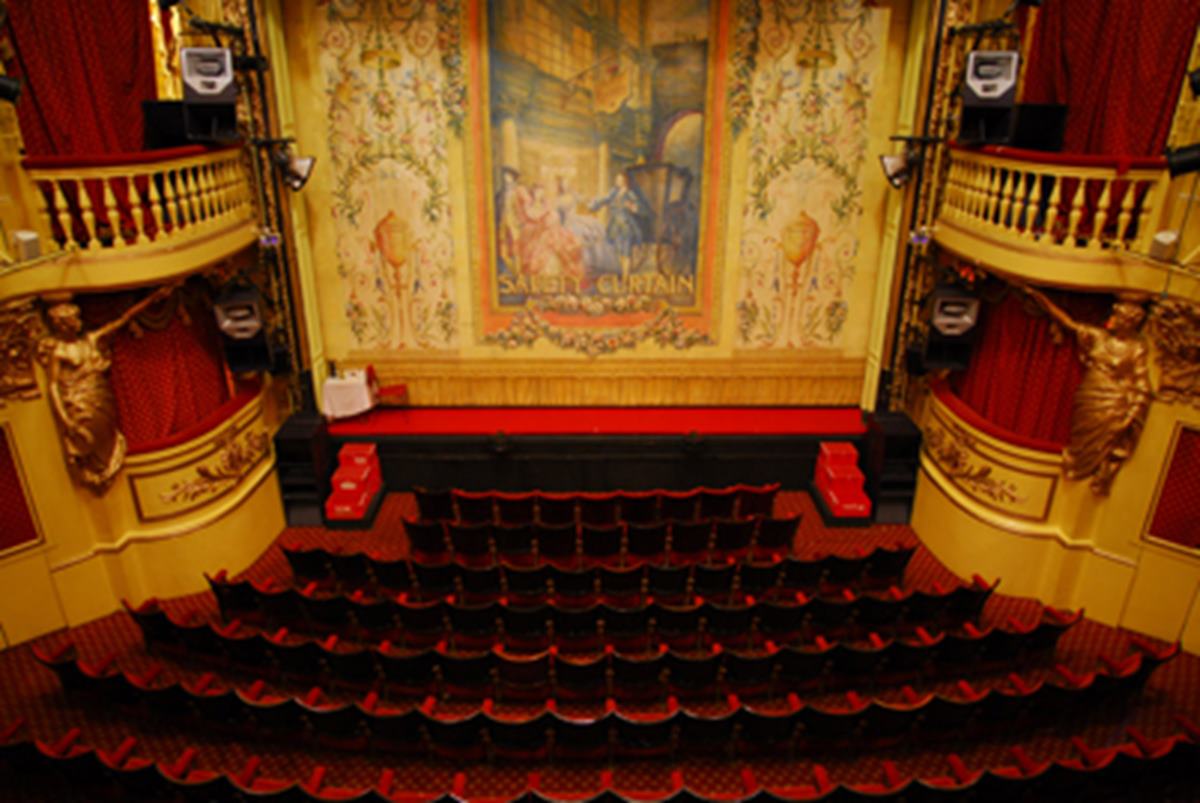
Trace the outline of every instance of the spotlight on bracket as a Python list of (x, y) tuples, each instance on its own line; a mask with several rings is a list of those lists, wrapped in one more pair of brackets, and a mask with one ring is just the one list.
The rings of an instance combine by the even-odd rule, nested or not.
[(881, 155), (880, 160), (885, 176), (893, 188), (902, 188), (919, 169), (923, 161), (923, 152), (924, 146), (941, 141), (938, 137), (894, 135), (889, 138), (893, 141), (905, 142), (905, 147), (902, 153)]
[(15, 104), (20, 96), (22, 89), (22, 83), (20, 79), (8, 76), (0, 76), (0, 100)]
[(923, 158), (920, 150), (907, 146), (902, 153), (881, 155), (880, 160), (884, 174), (891, 186), (898, 189), (906, 185), (914, 172), (919, 168)]
[(305, 185), (311, 174), (315, 164), (315, 156), (301, 156), (293, 154), (290, 147), (287, 143), (281, 143), (274, 146), (271, 151), (271, 161), (279, 171), (284, 182), (292, 191), (298, 191)]
[(1169, 173), (1172, 178), (1200, 171), (1200, 143), (1195, 143), (1183, 147), (1166, 150), (1165, 156)]

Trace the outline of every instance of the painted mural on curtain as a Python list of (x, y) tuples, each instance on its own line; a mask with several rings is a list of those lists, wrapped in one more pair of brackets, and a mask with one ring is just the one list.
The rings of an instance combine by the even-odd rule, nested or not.
[(328, 115), (325, 122), (332, 166), (332, 193), (338, 276), (343, 280), (345, 314), (355, 346), (367, 349), (449, 349), (457, 346), (458, 315), (456, 307), (448, 157), (449, 136), (461, 133), (465, 98), (460, 60), (460, 14), (458, 0), (324, 0), (317, 38)]
[(490, 141), (478, 144), (489, 152), (492, 171), (491, 261), (483, 267), (485, 341), (512, 348), (544, 339), (565, 349), (591, 354), (615, 351), (648, 340), (682, 349), (708, 341), (707, 335), (683, 324), (678, 313), (695, 313), (705, 302), (698, 263), (710, 17), (708, 0), (586, 0), (577, 4), (544, 0), (490, 0), (486, 3)]
[(861, 177), (868, 160), (868, 107), (881, 64), (886, 33), (882, 16), (870, 13), (867, 0), (759, 0), (757, 36), (751, 44), (738, 43), (755, 54), (756, 68), (748, 85), (750, 100), (743, 136), (750, 136), (750, 163), (742, 236), (736, 324), (738, 347), (761, 349), (837, 347), (843, 337), (863, 215)]

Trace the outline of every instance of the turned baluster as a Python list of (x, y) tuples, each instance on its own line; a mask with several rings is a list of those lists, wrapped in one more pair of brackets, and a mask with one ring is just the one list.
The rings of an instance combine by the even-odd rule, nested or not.
[(977, 164), (973, 183), (975, 188), (975, 200), (972, 217), (980, 220), (985, 219), (988, 199), (988, 190), (990, 178), (990, 172), (986, 165)]
[(199, 222), (198, 212), (196, 203), (194, 179), (191, 175), (191, 168), (185, 167), (177, 171), (179, 182), (181, 202), (184, 216), (181, 222), (187, 225), (193, 225)]
[(99, 239), (96, 233), (96, 217), (90, 195), (83, 181), (76, 181), (81, 219), (84, 226), (84, 241), (80, 246), (85, 249), (90, 248), (94, 240), (98, 243)]
[(997, 168), (990, 168), (990, 175), (987, 187), (987, 203), (985, 211), (985, 221), (990, 224), (996, 224), (996, 214), (998, 207), (1001, 194), (1001, 185), (1000, 170)]
[(214, 216), (220, 218), (224, 216), (228, 210), (227, 189), (227, 183), (224, 169), (226, 164), (222, 161), (218, 161), (210, 164), (208, 168), (210, 172), (211, 182), (213, 189)]
[(1132, 216), (1139, 183), (1135, 181), (1129, 181), (1126, 186), (1124, 196), (1122, 200), (1118, 217), (1117, 229), (1115, 235), (1117, 241), (1128, 248), (1129, 241), (1129, 226)]
[(138, 191), (135, 177), (131, 175), (126, 180), (126, 201), (129, 205), (135, 228), (135, 244), (142, 244), (150, 241), (146, 230), (146, 217), (141, 195)]
[(1071, 199), (1067, 230), (1068, 234), (1068, 241), (1064, 244), (1074, 247), (1075, 243), (1070, 241), (1080, 239), (1080, 222), (1083, 216), (1086, 193), (1086, 179), (1076, 179), (1076, 185)]
[(48, 190), (41, 193), (44, 206), (44, 214), (50, 222), (50, 230), (52, 234), (60, 230), (63, 234), (63, 245), (70, 241), (72, 235), (70, 218), (69, 214), (65, 214), (68, 209), (67, 203), (58, 180), (53, 178), (46, 181), (49, 185)]
[(964, 206), (965, 218), (975, 218), (980, 195), (978, 188), (980, 174), (978, 164), (969, 163), (965, 166), (964, 177), (965, 201)]
[(165, 180), (162, 173), (152, 173), (147, 176), (148, 186), (148, 194), (151, 216), (154, 223), (155, 233), (155, 238), (163, 236), (165, 215), (164, 210), (164, 200), (158, 186), (159, 180)]
[(123, 248), (126, 244), (121, 229), (121, 220), (115, 192), (112, 186), (113, 179), (107, 177), (99, 179), (101, 185), (105, 215), (111, 237), (111, 248)]
[(164, 187), (166, 191), (168, 202), (168, 207), (171, 217), (171, 225), (172, 233), (176, 233), (187, 224), (184, 219), (184, 208), (181, 200), (182, 188), (178, 170), (170, 170), (164, 174)]
[(1032, 186), (1029, 193), (1024, 215), (1025, 226), (1024, 233), (1025, 238), (1031, 240), (1037, 239), (1037, 218), (1040, 208), (1042, 176), (1036, 173), (1031, 174)]
[(1049, 243), (1057, 243), (1058, 239), (1055, 229), (1062, 200), (1062, 176), (1051, 174), (1053, 185), (1048, 204), (1045, 230)]
[(1006, 230), (1011, 228), (1011, 222), (1009, 215), (1012, 205), (1012, 200), (1015, 195), (1015, 170), (1007, 170), (1000, 189), (998, 212), (996, 222), (999, 227)]
[(217, 212), (214, 183), (210, 172), (211, 164), (200, 164), (195, 167), (202, 218), (206, 221), (210, 221), (216, 217)]
[(1094, 249), (1100, 249), (1104, 243), (1104, 228), (1110, 217), (1109, 211), (1111, 204), (1113, 183), (1111, 179), (1104, 179), (1104, 186), (1093, 214), (1091, 238), (1089, 239), (1088, 246)]
[(948, 177), (947, 205), (949, 213), (948, 217), (957, 218), (962, 217), (963, 200), (964, 196), (962, 175), (963, 171), (963, 165), (961, 161), (952, 159)]

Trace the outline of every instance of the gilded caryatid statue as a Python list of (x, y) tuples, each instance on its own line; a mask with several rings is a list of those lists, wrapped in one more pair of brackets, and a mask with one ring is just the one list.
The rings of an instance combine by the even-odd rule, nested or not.
[(111, 360), (108, 339), (148, 307), (171, 293), (176, 287), (166, 285), (132, 306), (117, 319), (90, 331), (84, 331), (79, 306), (69, 302), (56, 303), (47, 310), (50, 333), (38, 343), (38, 359), (46, 369), (49, 397), (60, 428), (66, 458), (78, 481), (97, 493), (103, 493), (123, 464), (126, 453), (126, 441), (117, 424), (115, 400), (108, 376)]
[(1069, 443), (1064, 451), (1064, 470), (1071, 479), (1090, 479), (1090, 488), (1098, 495), (1108, 495), (1115, 473), (1134, 451), (1145, 423), (1153, 393), (1149, 373), (1149, 348), (1140, 331), (1146, 313), (1142, 303), (1123, 297), (1113, 304), (1110, 317), (1103, 328), (1077, 322), (1036, 289), (1023, 288), (1055, 321), (1074, 333), (1085, 371), (1074, 396)]

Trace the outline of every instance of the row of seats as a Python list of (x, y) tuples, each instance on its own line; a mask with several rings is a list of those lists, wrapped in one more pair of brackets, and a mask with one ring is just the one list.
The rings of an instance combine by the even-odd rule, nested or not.
[(484, 523), (403, 521), (412, 554), (428, 556), (452, 555), (462, 560), (474, 561), (503, 559), (526, 563), (541, 559), (559, 562), (596, 562), (661, 561), (669, 558), (676, 562), (783, 555), (791, 553), (801, 516), (779, 517), (756, 517), (739, 519), (705, 518), (683, 521), (662, 521), (647, 524), (623, 523), (605, 525), (547, 524), (541, 523), (510, 525)]
[(678, 491), (659, 489), (644, 491), (584, 492), (508, 492), (489, 490), (476, 492), (459, 489), (436, 490), (419, 487), (413, 489), (421, 521), (511, 524), (543, 523), (552, 525), (571, 524), (609, 525), (619, 523), (650, 523), (670, 519), (686, 521), (698, 518), (741, 518), (772, 516), (779, 483), (758, 486), (738, 485), (721, 488), (700, 487)]
[(529, 605), (504, 597), (480, 603), (463, 603), (452, 597), (412, 600), (407, 595), (370, 599), (360, 595), (318, 596), (310, 590), (260, 588), (250, 581), (225, 581), (209, 578), (225, 622), (238, 619), (268, 627), (286, 627), (305, 632), (340, 632), (347, 636), (386, 633), (405, 641), (479, 634), (512, 638), (544, 638), (547, 633), (591, 639), (605, 634), (638, 637), (675, 633), (702, 638), (707, 631), (720, 639), (772, 638), (780, 641), (811, 640), (816, 634), (851, 634), (865, 629), (902, 633), (921, 625), (955, 626), (975, 621), (995, 586), (981, 582), (938, 593), (892, 588), (892, 594), (857, 594), (847, 589), (837, 596), (806, 596), (801, 591), (789, 597), (742, 597), (728, 604), (728, 585), (718, 594), (711, 588), (696, 588), (698, 596), (681, 596), (675, 604), (653, 596), (624, 606), (580, 597), (547, 596)]
[[(682, 771), (671, 772), (668, 783), (656, 788), (631, 788), (615, 784), (612, 769), (597, 770), (592, 795), (583, 799), (575, 792), (561, 793), (547, 787), (537, 771), (529, 772), (522, 791), (502, 797), (489, 788), (481, 799), (466, 772), (455, 772), (450, 789), (437, 793), (402, 787), (392, 769), (383, 770), (377, 783), (364, 787), (337, 787), (326, 784), (328, 769), (318, 764), (304, 780), (263, 776), (260, 757), (251, 756), (237, 773), (221, 773), (198, 767), (196, 747), (186, 747), (175, 760), (157, 763), (136, 755), (137, 740), (129, 736), (111, 751), (80, 743), (81, 729), (75, 728), (51, 742), (18, 738), (24, 722), (19, 720), (0, 732), (0, 763), (6, 770), (45, 776), (50, 798), (56, 785), (87, 785), (103, 800), (273, 801), (277, 803), (329, 803), (336, 800), (357, 803), (453, 803), (484, 799), (494, 803), (812, 803), (816, 801), (903, 801), (917, 803), (957, 800), (995, 801), (1076, 799), (1085, 800), (1193, 800), (1200, 788), (1194, 769), (1200, 758), (1200, 727), (1180, 717), (1181, 730), (1162, 739), (1149, 739), (1135, 727), (1126, 729), (1128, 741), (1106, 747), (1093, 747), (1074, 739), (1076, 758), (1038, 761), (1020, 747), (1010, 750), (1012, 765), (972, 770), (955, 752), (947, 754), (944, 774), (912, 776), (901, 773), (894, 761), (881, 762), (876, 781), (852, 784), (833, 783), (823, 764), (812, 764), (810, 783), (789, 786), (763, 785), (750, 767), (741, 767), (740, 784), (717, 791), (686, 785)], [(498, 756), (495, 743), (484, 751)]]
[[(1013, 675), (1007, 688), (997, 686), (981, 691), (960, 679), (953, 694), (919, 693), (905, 686), (903, 701), (884, 701), (848, 691), (835, 706), (814, 705), (790, 693), (784, 706), (754, 708), (731, 695), (722, 710), (682, 708), (672, 697), (660, 709), (624, 708), (611, 701), (600, 715), (560, 714), (553, 698), (539, 697), (541, 708), (499, 715), (491, 698), (465, 716), (460, 712), (437, 714), (437, 700), (429, 697), (421, 706), (390, 707), (375, 693), (356, 703), (328, 701), (319, 686), (301, 697), (269, 693), (261, 680), (246, 689), (159, 681), (153, 669), (142, 675), (131, 675), (111, 666), (99, 671), (67, 656), (57, 661), (45, 660), (67, 691), (92, 693), (109, 705), (124, 704), (136, 707), (140, 714), (176, 722), (189, 718), (217, 728), (293, 740), (296, 734), (315, 734), (320, 742), (331, 747), (401, 752), (455, 760), (481, 760), (492, 747), (501, 758), (546, 759), (598, 759), (676, 756), (727, 752), (730, 756), (834, 748), (874, 749), (893, 745), (905, 738), (935, 739), (981, 733), (993, 737), (999, 732), (1122, 702), (1139, 690), (1158, 663), (1139, 651), (1109, 671), (1077, 675), (1061, 667), (1053, 681), (1032, 681)], [(541, 686), (524, 688), (530, 698)]]
[(555, 693), (581, 698), (620, 697), (643, 694), (658, 698), (687, 689), (708, 693), (771, 694), (781, 691), (849, 684), (861, 686), (976, 672), (1016, 659), (1026, 663), (1050, 658), (1061, 635), (1080, 618), (1046, 610), (1036, 622), (931, 632), (919, 627), (912, 638), (885, 638), (874, 632), (861, 642), (840, 642), (820, 635), (808, 645), (766, 641), (756, 648), (739, 648), (706, 639), (705, 632), (680, 628), (673, 633), (631, 630), (627, 637), (577, 633), (572, 636), (534, 633), (531, 626), (523, 639), (483, 637), (473, 641), (463, 634), (406, 648), (387, 639), (364, 646), (347, 645), (335, 634), (321, 640), (295, 639), (286, 627), (269, 634), (245, 628), (239, 621), (223, 627), (175, 622), (161, 608), (145, 606), (132, 612), (150, 649), (195, 657), (208, 656), (218, 664), (301, 683), (324, 677), (351, 688), (389, 689), (413, 697), (437, 691), (473, 689), (472, 696), (486, 696), (489, 683), (524, 677), (526, 685), (550, 686)]
[(386, 560), (365, 552), (341, 553), (318, 548), (302, 549), (286, 546), (282, 549), (296, 579), (303, 584), (316, 583), (319, 589), (335, 588), (348, 593), (360, 590), (381, 595), (407, 593), (413, 599), (428, 599), (453, 594), (465, 600), (488, 600), (503, 596), (540, 599), (550, 596), (599, 597), (622, 601), (649, 595), (668, 600), (708, 593), (714, 596), (792, 596), (797, 592), (834, 594), (844, 589), (861, 590), (885, 588), (900, 583), (914, 551), (912, 547), (880, 548), (847, 556), (830, 554), (821, 557), (690, 564), (639, 563), (624, 567), (602, 565), (573, 569), (542, 561), (528, 566), (499, 561), (484, 566), (454, 561), (430, 562), (406, 559)]

